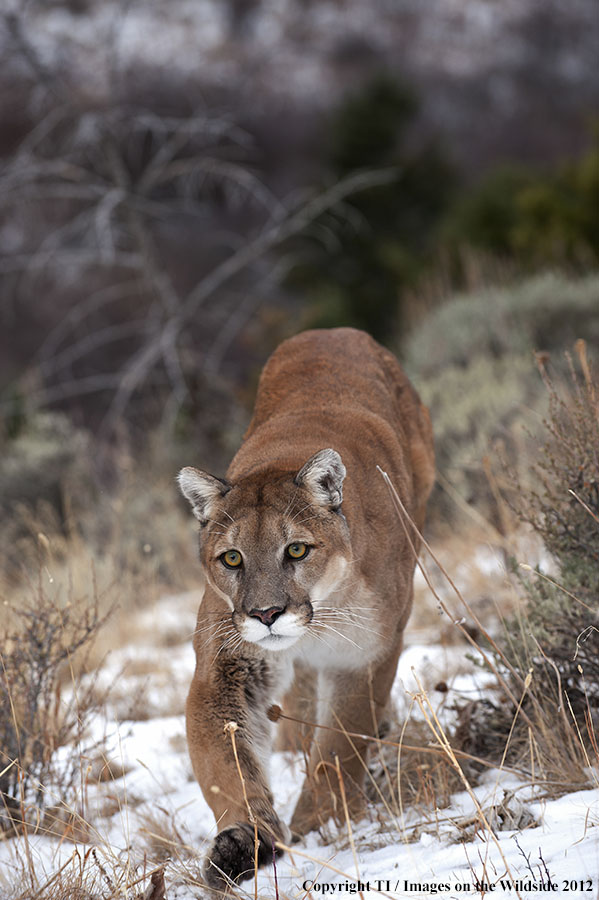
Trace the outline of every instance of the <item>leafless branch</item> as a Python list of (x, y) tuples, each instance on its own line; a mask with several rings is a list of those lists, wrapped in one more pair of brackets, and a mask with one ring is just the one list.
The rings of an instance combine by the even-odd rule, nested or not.
[(82, 357), (102, 347), (148, 331), (151, 323), (145, 318), (113, 325), (93, 331), (80, 340), (71, 344), (62, 352), (54, 356), (43, 364), (41, 368), (44, 375), (52, 374), (71, 365)]
[(107, 434), (123, 415), (132, 397), (156, 363), (166, 353), (173, 353), (179, 333), (203, 304), (231, 279), (253, 262), (301, 231), (311, 222), (345, 198), (359, 191), (388, 183), (396, 177), (395, 168), (371, 172), (360, 172), (342, 180), (323, 193), (313, 198), (283, 220), (268, 228), (218, 266), (197, 284), (184, 300), (175, 316), (170, 319), (161, 333), (153, 337), (129, 362), (122, 373), (122, 381), (104, 419), (101, 431)]
[(114, 259), (109, 262), (101, 259), (97, 252), (85, 249), (81, 250), (61, 249), (59, 251), (49, 251), (43, 254), (15, 254), (9, 257), (0, 258), (0, 273), (6, 274), (39, 271), (47, 268), (58, 267), (63, 268), (74, 266), (103, 268), (113, 264), (125, 269), (139, 271), (143, 261), (139, 254), (130, 252), (120, 251), (114, 255)]
[(69, 311), (56, 327), (52, 329), (47, 336), (38, 353), (43, 365), (48, 365), (52, 357), (70, 332), (87, 317), (101, 308), (108, 304), (124, 300), (134, 296), (139, 290), (139, 281), (134, 278), (129, 281), (113, 284), (99, 290), (94, 291), (69, 310)]

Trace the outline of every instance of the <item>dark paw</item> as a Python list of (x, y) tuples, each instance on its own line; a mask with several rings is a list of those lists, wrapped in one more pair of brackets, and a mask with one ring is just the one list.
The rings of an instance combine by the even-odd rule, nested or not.
[[(222, 888), (231, 882), (239, 882), (253, 877), (255, 864), (254, 827), (248, 823), (239, 823), (224, 830), (217, 835), (204, 867), (204, 877), (209, 886)], [(267, 865), (273, 862), (273, 839), (258, 830), (258, 867)]]

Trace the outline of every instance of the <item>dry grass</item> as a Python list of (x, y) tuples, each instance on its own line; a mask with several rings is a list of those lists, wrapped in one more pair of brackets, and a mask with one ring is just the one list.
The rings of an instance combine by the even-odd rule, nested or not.
[(49, 877), (38, 880), (34, 872), (29, 871), (28, 885), (17, 887), (7, 887), (7, 892), (2, 895), (7, 900), (95, 900), (99, 898), (108, 900), (164, 900), (164, 892), (160, 893), (162, 867), (141, 866), (135, 871), (128, 870), (119, 860), (106, 856), (94, 848), (75, 848), (64, 863)]

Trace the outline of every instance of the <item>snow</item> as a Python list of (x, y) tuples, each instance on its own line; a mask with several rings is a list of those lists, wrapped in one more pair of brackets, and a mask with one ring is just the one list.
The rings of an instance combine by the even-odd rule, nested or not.
[[(258, 896), (264, 900), (305, 898), (360, 896), (364, 898), (475, 897), (529, 898), (549, 895), (568, 899), (599, 897), (599, 789), (590, 787), (552, 800), (543, 796), (540, 789), (505, 771), (489, 770), (475, 788), (455, 793), (448, 808), (424, 812), (405, 808), (401, 820), (363, 821), (353, 827), (354, 856), (347, 829), (329, 824), (322, 834), (312, 833), (276, 862), (276, 877), (272, 867), (258, 873)], [(193, 777), (186, 749), (182, 703), (194, 664), (190, 649), (194, 596), (166, 599), (145, 616), (149, 636), (156, 615), (180, 629), (181, 644), (164, 647), (136, 642), (109, 655), (101, 677), (108, 683), (124, 680), (117, 695), (91, 728), (90, 743), (103, 738), (105, 760), (119, 764), (113, 780), (87, 784), (82, 814), (91, 824), (96, 863), (110, 873), (126, 866), (139, 877), (156, 863), (147, 839), (161, 823), (176, 829), (177, 840), (190, 850), (191, 861), (199, 865), (215, 833), (214, 819)], [(435, 682), (446, 681), (452, 694), (479, 695), (490, 677), (464, 659), (465, 647), (407, 642), (392, 693), (401, 714), (418, 714), (413, 694), (423, 689), (438, 699), (436, 712), (448, 722), (445, 694), (434, 694)], [(62, 866), (81, 866), (84, 858), (89, 861), (89, 847), (31, 834), (27, 847), (41, 884)], [(277, 752), (272, 756), (272, 785), (278, 811), (288, 822), (302, 783), (302, 758)], [(10, 839), (0, 844), (0, 892), (22, 870), (26, 859), (23, 839)], [(166, 866), (165, 878), (168, 900), (198, 900), (202, 889), (187, 885), (182, 865), (174, 857)], [(122, 718), (128, 701), (145, 685), (152, 717), (140, 722)], [(177, 714), (168, 714), (171, 694), (163, 689), (166, 681), (182, 695)], [(155, 659), (155, 673), (133, 674), (140, 659)], [(477, 823), (477, 803), (495, 831), (482, 830)], [(254, 882), (246, 882), (238, 892), (241, 897), (254, 897)], [(599, 771), (589, 770), (589, 783), (599, 785)], [(537, 890), (542, 882), (548, 890)]]

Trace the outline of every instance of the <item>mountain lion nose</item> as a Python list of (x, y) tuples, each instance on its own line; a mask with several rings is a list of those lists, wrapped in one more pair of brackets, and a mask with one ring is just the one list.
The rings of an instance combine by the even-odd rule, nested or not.
[(264, 624), (270, 627), (278, 617), (285, 611), (284, 607), (274, 606), (264, 610), (255, 608), (249, 611), (249, 616), (257, 618)]

